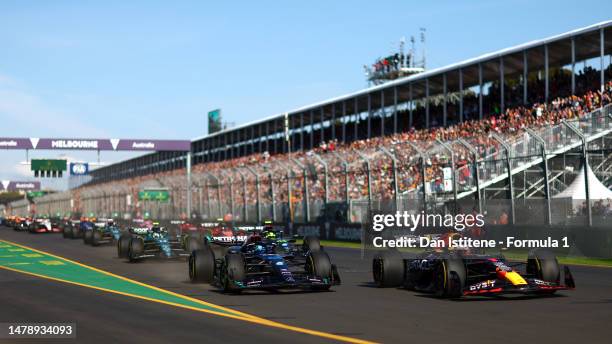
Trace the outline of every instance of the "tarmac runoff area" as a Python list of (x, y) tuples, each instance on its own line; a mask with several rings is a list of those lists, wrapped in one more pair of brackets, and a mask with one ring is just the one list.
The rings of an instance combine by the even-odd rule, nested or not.
[[(246, 292), (241, 295), (226, 295), (206, 284), (194, 284), (188, 281), (186, 261), (146, 261), (134, 265), (116, 257), (116, 248), (112, 246), (93, 247), (84, 245), (81, 240), (62, 239), (61, 234), (33, 235), (0, 227), (0, 240), (4, 240), (2, 255), (37, 254), (27, 251), (11, 251), (24, 246), (157, 288), (186, 297), (194, 305), (203, 302), (212, 307), (209, 312), (147, 300), (41, 277), (11, 270), (21, 268), (0, 263), (0, 322), (76, 322), (77, 338), (69, 343), (145, 342), (150, 343), (184, 342), (229, 343), (259, 342), (274, 343), (331, 343), (338, 339), (310, 334), (306, 330), (345, 338), (349, 341), (396, 343), (418, 342), (437, 343), (528, 343), (532, 342), (577, 343), (609, 343), (609, 325), (612, 318), (612, 269), (571, 266), (577, 286), (576, 290), (559, 292), (555, 296), (538, 298), (513, 296), (492, 298), (479, 297), (445, 300), (402, 289), (380, 289), (373, 286), (371, 267), (374, 252), (348, 248), (325, 248), (337, 266), (343, 283), (330, 291), (317, 293), (296, 291), (264, 292)], [(25, 257), (14, 262), (58, 260), (44, 257)], [(42, 264), (41, 269), (54, 269), (61, 266)], [(239, 312), (247, 315), (232, 317), (231, 312)], [(228, 316), (221, 316), (223, 308), (228, 310)], [(262, 322), (248, 321), (249, 315)], [(298, 332), (284, 327), (294, 327)]]

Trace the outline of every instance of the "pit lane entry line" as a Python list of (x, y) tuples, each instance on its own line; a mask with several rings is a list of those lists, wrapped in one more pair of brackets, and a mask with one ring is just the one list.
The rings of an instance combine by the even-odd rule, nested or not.
[[(0, 268), (11, 271), (41, 278), (139, 299), (233, 319), (310, 335), (349, 343), (364, 344), (370, 344), (374, 342), (294, 326), (268, 320), (257, 316), (242, 312), (176, 293), (134, 280), (102, 270), (62, 257), (19, 244), (4, 240), (0, 240)], [(88, 280), (79, 280), (79, 274), (86, 276)], [(116, 290), (120, 288), (124, 290)]]

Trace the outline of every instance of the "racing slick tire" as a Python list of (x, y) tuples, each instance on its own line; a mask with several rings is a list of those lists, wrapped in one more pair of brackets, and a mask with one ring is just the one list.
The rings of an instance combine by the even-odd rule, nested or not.
[[(527, 265), (527, 273), (534, 275), (535, 277), (544, 281), (559, 284), (560, 282), (560, 268), (555, 255), (550, 251), (539, 249), (529, 251)], [(555, 293), (555, 290), (540, 291), (540, 293), (547, 294), (551, 294)]]
[(192, 251), (189, 257), (188, 264), (190, 281), (194, 282), (199, 282), (210, 283), (214, 280), (215, 264), (215, 258), (213, 253), (211, 249), (206, 245), (205, 247), (198, 249)]
[[(305, 268), (307, 272), (313, 275), (322, 278), (326, 278), (330, 284), (333, 279), (332, 266), (331, 261), (327, 253), (323, 251), (311, 251), (308, 256), (306, 262)], [(330, 286), (329, 284), (324, 286), (313, 286), (312, 289), (317, 290), (329, 290)]]
[(91, 241), (91, 245), (94, 246), (99, 246), (102, 239), (102, 233), (99, 231), (97, 230), (93, 230), (95, 231), (92, 231)]
[(64, 226), (62, 230), (62, 235), (64, 239), (71, 238), (72, 234), (71, 229), (69, 226)]
[(144, 252), (144, 242), (142, 238), (138, 237), (134, 237), (130, 239), (129, 244), (127, 257), (131, 263), (138, 261), (139, 256)]
[(319, 238), (314, 236), (305, 236), (303, 240), (303, 250), (312, 252), (321, 250), (321, 247)]
[(440, 297), (453, 298), (458, 298), (462, 296), (466, 281), (466, 274), (467, 274), (464, 261), (460, 258), (441, 258), (437, 271), (434, 275), (435, 294)]
[(241, 289), (237, 288), (233, 285), (232, 281), (242, 281), (246, 279), (245, 260), (244, 256), (240, 253), (232, 253), (225, 255), (225, 260), (222, 271), (222, 276), (221, 280), (224, 292), (233, 293), (240, 293)]
[(377, 286), (382, 288), (387, 287), (398, 287), (403, 284), (405, 277), (404, 261), (400, 253), (396, 250), (387, 250), (376, 255), (373, 260), (372, 268), (374, 281)]
[(118, 257), (121, 258), (126, 258), (128, 253), (129, 247), (129, 243), (131, 238), (129, 235), (123, 234), (119, 237), (119, 238), (117, 242), (117, 247)]
[(84, 244), (89, 245), (93, 244), (92, 243), (93, 230), (85, 230), (83, 234), (83, 240)]
[(80, 237), (80, 233), (78, 228), (74, 226), (71, 226), (70, 231), (71, 233), (70, 238), (72, 239), (76, 239)]

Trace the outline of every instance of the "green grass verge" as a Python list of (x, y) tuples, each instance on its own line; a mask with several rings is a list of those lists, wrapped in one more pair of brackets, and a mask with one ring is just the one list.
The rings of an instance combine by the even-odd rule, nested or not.
[[(599, 267), (612, 267), (612, 259), (568, 256), (558, 256), (558, 260), (560, 264), (571, 265), (581, 265)], [(355, 242), (349, 242), (326, 240), (321, 240), (321, 246), (344, 248), (362, 249), (361, 243)], [(527, 259), (528, 251), (514, 251), (504, 250), (502, 252), (505, 257), (510, 260), (523, 261)], [(417, 252), (422, 251), (417, 249), (403, 249), (400, 251), (411, 252)], [(496, 250), (494, 251), (490, 251), (487, 253), (495, 254), (500, 251)], [(301, 244), (300, 239), (297, 244)]]

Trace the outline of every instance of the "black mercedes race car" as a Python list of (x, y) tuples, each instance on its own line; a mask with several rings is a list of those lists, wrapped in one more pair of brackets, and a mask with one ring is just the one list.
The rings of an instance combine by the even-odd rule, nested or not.
[(511, 293), (539, 295), (552, 294), (559, 290), (575, 289), (574, 280), (568, 266), (564, 267), (564, 284), (560, 280), (561, 275), (559, 265), (555, 256), (550, 252), (543, 250), (535, 250), (530, 252), (527, 262), (507, 262), (503, 256), (493, 256), (481, 254), (472, 254), (465, 250), (445, 251), (431, 251), (423, 253), (412, 259), (404, 259), (397, 250), (389, 250), (376, 255), (373, 261), (373, 277), (376, 284), (380, 287), (402, 287), (421, 292), (432, 293), (440, 297), (456, 298), (473, 295), (492, 296)]
[(184, 249), (182, 244), (178, 236), (173, 236), (163, 227), (156, 223), (149, 227), (130, 227), (127, 232), (120, 235), (117, 241), (118, 256), (122, 258), (128, 258), (129, 262), (135, 262), (147, 258), (176, 258), (187, 257), (190, 255)]
[(94, 246), (98, 246), (102, 244), (113, 244), (117, 242), (121, 236), (122, 232), (119, 226), (115, 223), (113, 219), (97, 219), (99, 220), (92, 225), (83, 229), (83, 240), (84, 244)]
[(206, 282), (221, 288), (226, 292), (237, 293), (247, 289), (273, 290), (280, 289), (296, 289), (329, 290), (331, 286), (340, 284), (340, 278), (336, 266), (332, 264), (328, 254), (320, 247), (318, 239), (312, 237), (306, 238), (304, 245), (295, 245), (295, 239), (286, 240), (282, 238), (282, 232), (263, 231), (251, 233), (245, 238), (240, 235), (235, 235), (230, 239), (227, 234), (218, 238), (213, 237), (201, 248), (193, 251), (189, 258), (188, 270), (190, 279), (194, 282)]

